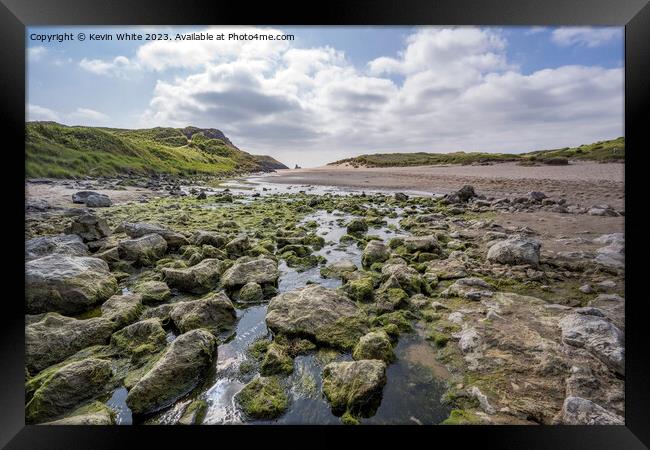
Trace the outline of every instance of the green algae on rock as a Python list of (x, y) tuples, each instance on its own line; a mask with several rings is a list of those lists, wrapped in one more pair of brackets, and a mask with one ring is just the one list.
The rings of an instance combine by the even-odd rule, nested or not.
[(258, 377), (246, 385), (235, 397), (236, 401), (241, 407), (245, 414), (252, 418), (259, 419), (271, 419), (279, 417), (288, 407), (288, 398), (281, 384), (277, 377)]

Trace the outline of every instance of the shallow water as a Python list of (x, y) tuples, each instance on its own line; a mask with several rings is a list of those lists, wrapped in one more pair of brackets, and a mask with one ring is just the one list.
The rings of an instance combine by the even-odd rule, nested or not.
[[(248, 360), (247, 349), (256, 340), (271, 335), (265, 323), (267, 303), (237, 309), (238, 320), (233, 336), (219, 346), (215, 366), (203, 384), (170, 407), (146, 419), (145, 423), (173, 424), (177, 422), (187, 405), (195, 398), (204, 399), (209, 404), (203, 424), (231, 424), (244, 423), (267, 424), (340, 424), (339, 418), (333, 415), (321, 391), (321, 375), (324, 365), (332, 360), (323, 361), (316, 352), (297, 356), (294, 361), (294, 372), (283, 380), (289, 395), (289, 409), (276, 420), (251, 420), (245, 417), (236, 405), (235, 396), (256, 373), (240, 373), (241, 364)], [(359, 419), (362, 424), (436, 424), (448, 417), (449, 408), (441, 404), (441, 397), (445, 389), (446, 368), (435, 360), (435, 349), (424, 339), (423, 333), (417, 332), (401, 335), (395, 349), (396, 360), (387, 367), (387, 381), (379, 407), (372, 417)], [(353, 217), (339, 211), (328, 212), (320, 210), (305, 217), (300, 223), (315, 221), (319, 224), (314, 232), (325, 239), (325, 247), (313, 253), (327, 258), (327, 264), (341, 260), (349, 260), (361, 268), (361, 249), (354, 244), (344, 245), (338, 242), (346, 232), (345, 224)], [(262, 195), (305, 191), (311, 194), (331, 194), (338, 195), (359, 194), (358, 190), (343, 191), (339, 188), (276, 185), (251, 179), (224, 183), (232, 192), (248, 195), (258, 191)], [(278, 288), (280, 292), (292, 291), (311, 283), (317, 283), (329, 288), (341, 286), (341, 280), (322, 278), (319, 266), (302, 271), (290, 267), (280, 260)], [(397, 209), (398, 218), (383, 217), (387, 225), (377, 228), (371, 226), (367, 233), (385, 240), (409, 234), (398, 228), (404, 211)], [(125, 388), (116, 389), (107, 405), (116, 410), (118, 424), (132, 424), (131, 412), (124, 402), (127, 392)], [(350, 354), (339, 354), (334, 360), (351, 360)], [(174, 334), (169, 332), (168, 341), (174, 340)], [(212, 189), (217, 193), (224, 189)]]

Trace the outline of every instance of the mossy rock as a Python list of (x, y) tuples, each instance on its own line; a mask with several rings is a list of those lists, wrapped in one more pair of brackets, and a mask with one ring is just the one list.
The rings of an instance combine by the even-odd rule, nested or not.
[(277, 377), (258, 377), (246, 385), (235, 397), (237, 402), (247, 416), (257, 419), (271, 419), (276, 418), (283, 414), (288, 407), (288, 397), (279, 381)]
[(372, 278), (359, 278), (361, 279), (351, 280), (343, 286), (343, 289), (346, 294), (351, 300), (359, 302), (371, 302), (373, 298), (374, 287)]
[(268, 347), (261, 365), (260, 372), (263, 376), (280, 375), (286, 375), (293, 372), (293, 362), (292, 358), (288, 356), (285, 348), (273, 342)]
[(481, 423), (481, 420), (475, 414), (471, 412), (466, 410), (461, 410), (455, 409), (451, 411), (451, 412), (448, 418), (441, 422), (441, 425), (464, 425)]

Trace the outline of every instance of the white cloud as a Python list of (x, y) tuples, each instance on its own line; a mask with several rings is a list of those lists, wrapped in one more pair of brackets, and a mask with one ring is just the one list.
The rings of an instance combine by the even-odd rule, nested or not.
[(75, 120), (79, 120), (84, 121), (84, 124), (91, 122), (94, 124), (108, 120), (110, 117), (103, 113), (89, 108), (85, 108), (79, 107), (73, 113), (69, 114), (70, 119)]
[(43, 46), (36, 46), (34, 47), (30, 47), (27, 49), (27, 53), (28, 59), (30, 62), (36, 62), (41, 60), (47, 52), (47, 49)]
[(26, 109), (28, 121), (60, 121), (60, 115), (56, 112), (48, 108), (37, 105), (32, 104), (28, 104)]
[(84, 58), (79, 62), (79, 66), (83, 69), (94, 74), (98, 75), (113, 76), (126, 78), (139, 68), (137, 64), (132, 62), (125, 56), (118, 56), (110, 61), (105, 61), (97, 59), (90, 59)]
[(600, 46), (614, 40), (622, 40), (622, 28), (616, 27), (605, 27), (601, 28), (583, 27), (566, 27), (560, 28), (553, 31), (550, 39), (555, 43), (561, 46), (569, 46), (574, 45), (592, 48)]

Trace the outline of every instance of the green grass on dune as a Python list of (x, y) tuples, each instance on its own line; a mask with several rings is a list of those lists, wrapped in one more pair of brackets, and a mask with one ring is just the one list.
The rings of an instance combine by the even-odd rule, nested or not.
[(49, 177), (114, 176), (120, 174), (145, 174), (160, 173), (182, 175), (208, 174), (213, 175), (239, 173), (261, 170), (271, 160), (282, 165), (268, 156), (265, 161), (236, 148), (222, 135), (223, 139), (209, 137), (204, 134), (214, 135), (217, 130), (205, 130), (189, 127), (184, 129), (162, 128), (131, 130), (75, 126), (70, 127), (54, 123), (30, 122), (26, 124), (26, 177)]
[(518, 154), (490, 153), (478, 152), (430, 153), (423, 152), (413, 153), (391, 153), (363, 155), (334, 162), (329, 164), (334, 165), (347, 163), (357, 167), (383, 167), (416, 166), (448, 164), (466, 164), (504, 162), (519, 162), (524, 165), (545, 164), (566, 164), (571, 160), (590, 160), (603, 162), (612, 161), (624, 161), (625, 155), (625, 141), (623, 136), (613, 140), (603, 141), (572, 148), (542, 150)]

